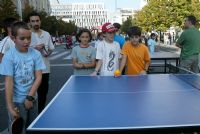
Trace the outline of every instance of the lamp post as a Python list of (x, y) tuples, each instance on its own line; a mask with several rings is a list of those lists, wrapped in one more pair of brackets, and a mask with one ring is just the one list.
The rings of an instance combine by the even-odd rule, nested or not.
[(22, 1), (21, 0), (17, 0), (17, 3), (18, 7), (17, 5), (18, 9), (18, 13), (20, 17), (21, 22), (22, 20)]

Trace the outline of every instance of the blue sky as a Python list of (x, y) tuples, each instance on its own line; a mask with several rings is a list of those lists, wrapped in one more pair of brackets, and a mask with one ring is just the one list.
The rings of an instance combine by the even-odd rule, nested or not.
[[(115, 0), (57, 0), (61, 3), (59, 4), (63, 4), (75, 2), (104, 2), (107, 9), (111, 10), (109, 11), (114, 11), (115, 9)], [(139, 9), (140, 7), (140, 1), (142, 0), (116, 0), (117, 2), (117, 7), (120, 8), (128, 8)], [(49, 0), (51, 1), (53, 0)]]

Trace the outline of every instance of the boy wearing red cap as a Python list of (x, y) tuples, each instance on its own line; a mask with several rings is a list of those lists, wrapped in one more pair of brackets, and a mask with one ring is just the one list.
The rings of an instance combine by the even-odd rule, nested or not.
[(96, 76), (98, 72), (103, 76), (114, 76), (114, 74), (115, 70), (119, 69), (119, 60), (121, 57), (120, 51), (121, 51), (119, 43), (114, 41), (114, 37), (116, 29), (115, 28), (111, 23), (105, 23), (102, 27), (102, 32), (104, 33), (104, 37), (105, 37), (103, 41), (99, 42), (99, 43), (97, 46), (96, 58), (98, 61), (96, 65), (95, 70), (91, 75), (94, 76)]

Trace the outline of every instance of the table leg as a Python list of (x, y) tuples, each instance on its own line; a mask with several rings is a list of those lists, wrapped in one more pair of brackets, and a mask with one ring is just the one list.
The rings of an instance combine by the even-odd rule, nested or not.
[(165, 59), (165, 62), (164, 73), (166, 73), (167, 67), (167, 59)]

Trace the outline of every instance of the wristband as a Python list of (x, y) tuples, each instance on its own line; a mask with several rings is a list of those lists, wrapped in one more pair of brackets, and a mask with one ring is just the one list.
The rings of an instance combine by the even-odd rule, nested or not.
[(32, 96), (27, 95), (26, 98), (28, 101), (34, 101), (36, 99)]

